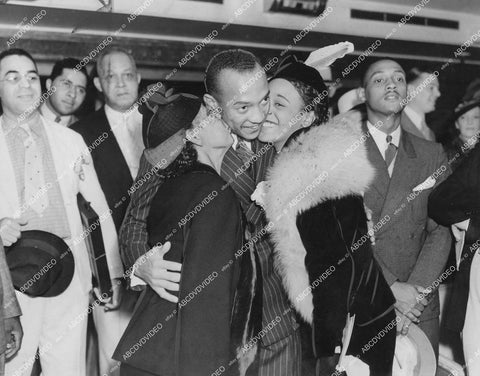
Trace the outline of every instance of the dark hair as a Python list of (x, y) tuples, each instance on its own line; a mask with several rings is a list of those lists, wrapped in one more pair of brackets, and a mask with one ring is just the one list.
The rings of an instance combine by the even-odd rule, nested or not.
[(126, 54), (124, 55), (128, 56), (136, 70), (136, 64), (134, 59), (131, 53), (125, 49), (120, 47), (115, 46), (111, 46), (104, 49), (100, 54), (96, 62), (95, 68), (95, 76), (99, 76), (101, 72), (101, 65), (104, 59), (109, 55), (117, 53)]
[(9, 56), (22, 56), (26, 57), (31, 60), (35, 67), (35, 70), (38, 70), (37, 65), (33, 57), (26, 51), (22, 49), (16, 48), (12, 48), (14, 49), (8, 49), (1, 52), (0, 53), (0, 63), (5, 58)]
[(406, 73), (406, 80), (407, 84), (409, 84), (416, 80), (420, 78), (422, 74), (427, 74), (429, 75), (434, 73), (434, 71), (428, 68), (413, 67), (407, 72)]
[(206, 69), (204, 83), (206, 92), (212, 95), (218, 95), (220, 90), (219, 87), (218, 79), (221, 72), (226, 69), (230, 69), (242, 72), (251, 71), (258, 67), (261, 68), (261, 64), (257, 57), (251, 52), (241, 49), (229, 49), (216, 54), (210, 61)]
[(315, 119), (309, 127), (305, 128), (303, 127), (294, 132), (289, 138), (285, 144), (287, 146), (302, 134), (308, 131), (311, 127), (318, 126), (328, 121), (329, 96), (319, 92), (311, 86), (297, 80), (284, 78), (293, 85), (301, 97), (305, 107), (301, 110), (305, 110), (310, 106), (315, 115)]
[(78, 71), (84, 74), (88, 82), (88, 74), (86, 69), (84, 65), (80, 69), (76, 68), (80, 65), (80, 60), (73, 58), (69, 57), (58, 61), (54, 64), (51, 74), (49, 78), (53, 81), (59, 76), (62, 75), (64, 69), (71, 69), (77, 71)]

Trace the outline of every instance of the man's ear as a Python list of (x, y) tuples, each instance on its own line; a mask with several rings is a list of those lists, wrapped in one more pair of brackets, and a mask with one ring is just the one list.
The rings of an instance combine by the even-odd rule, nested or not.
[(357, 91), (357, 95), (359, 99), (363, 102), (367, 102), (366, 101), (365, 89), (362, 87), (360, 87), (356, 89)]
[(313, 111), (308, 111), (310, 112), (305, 113), (304, 118), (302, 125), (303, 128), (307, 128), (311, 126), (314, 121), (316, 117)]
[(46, 81), (46, 87), (47, 91), (50, 90), (50, 89), (52, 85), (52, 81), (49, 77)]
[(141, 78), (141, 74), (139, 73), (137, 73), (137, 83), (140, 84)]
[(211, 95), (207, 93), (205, 94), (204, 94), (203, 98), (207, 111), (208, 114), (220, 107), (216, 99)]
[(186, 130), (186, 139), (195, 145), (200, 146), (202, 146), (202, 140), (200, 139), (198, 129), (194, 127)]
[(99, 92), (103, 92), (99, 78), (100, 77), (94, 77), (93, 81), (94, 85)]

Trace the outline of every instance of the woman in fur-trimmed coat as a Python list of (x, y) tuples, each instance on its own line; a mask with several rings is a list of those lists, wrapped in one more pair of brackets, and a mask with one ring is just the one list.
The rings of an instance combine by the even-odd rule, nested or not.
[[(275, 245), (276, 264), (291, 302), (303, 318), (312, 325), (314, 350), (317, 361), (317, 375), (330, 375), (335, 371), (342, 345), (342, 335), (348, 314), (355, 315), (353, 334), (346, 354), (357, 356), (370, 367), (370, 375), (391, 375), (396, 334), (396, 320), (394, 310), (394, 298), (374, 258), (367, 227), (367, 221), (362, 196), (376, 173), (367, 158), (366, 150), (361, 141), (360, 127), (331, 122), (321, 126), (312, 126), (321, 116), (315, 106), (308, 111), (306, 95), (312, 88), (308, 83), (315, 80), (315, 72), (298, 62), (283, 70), (270, 81), (271, 109), (259, 139), (273, 142), (279, 154), (268, 175), (268, 182), (263, 203), (268, 219), (273, 222), (272, 239)], [(295, 123), (290, 120), (295, 113)]]

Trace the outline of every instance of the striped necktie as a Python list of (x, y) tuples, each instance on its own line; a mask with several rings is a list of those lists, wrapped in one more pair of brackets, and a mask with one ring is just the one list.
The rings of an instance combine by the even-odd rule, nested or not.
[(239, 157), (242, 161), (245, 166), (245, 168), (249, 169), (252, 163), (252, 158), (254, 154), (247, 145), (246, 141), (244, 140), (239, 140), (237, 144), (236, 152)]
[(387, 143), (387, 146), (385, 152), (385, 161), (388, 169), (393, 161), (396, 155), (397, 151), (397, 146), (394, 145), (391, 141), (392, 141), (392, 137), (391, 135), (387, 135), (386, 139)]

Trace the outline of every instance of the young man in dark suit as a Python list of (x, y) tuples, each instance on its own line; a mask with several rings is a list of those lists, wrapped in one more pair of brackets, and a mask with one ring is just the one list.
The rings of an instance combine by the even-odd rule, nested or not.
[[(90, 148), (94, 166), (111, 211), (117, 234), (124, 218), (129, 201), (128, 191), (137, 175), (140, 158), (143, 151), (143, 145), (141, 124), (142, 118), (135, 105), (138, 95), (138, 88), (141, 78), (137, 71), (134, 59), (127, 51), (117, 48), (104, 49), (98, 59), (96, 67), (98, 76), (94, 78), (94, 83), (98, 91), (104, 94), (105, 106), (70, 127), (82, 135), (86, 143)], [(127, 294), (118, 310), (110, 312), (98, 306), (92, 311), (97, 329), (99, 345), (100, 374), (117, 374), (119, 368), (115, 368), (116, 362), (111, 359), (112, 355), (119, 340), (131, 317), (135, 296)], [(118, 299), (122, 300), (123, 294), (122, 280), (118, 280), (114, 288), (117, 292)]]
[(371, 162), (377, 169), (377, 174), (372, 185), (365, 193), (365, 204), (372, 212), (372, 219), (376, 227), (374, 251), (386, 279), (396, 299), (396, 310), (401, 319), (397, 329), (406, 334), (411, 323), (418, 324), (431, 341), (434, 351), (438, 356), (439, 326), (439, 304), (438, 293), (434, 289), (446, 263), (450, 247), (450, 235), (448, 229), (439, 225), (427, 216), (427, 202), (432, 188), (445, 179), (450, 172), (445, 153), (440, 145), (417, 137), (402, 129), (401, 124), (401, 113), (406, 101), (407, 89), (404, 69), (396, 62), (391, 60), (381, 60), (372, 64), (366, 71), (359, 94), (366, 103), (368, 120), (363, 126), (366, 138), (367, 151)]
[[(233, 146), (227, 152), (222, 165), (221, 176), (235, 191), (245, 213), (252, 236), (256, 239), (253, 243), (259, 257), (262, 270), (263, 296), (263, 318), (262, 323), (265, 333), (259, 341), (259, 355), (257, 363), (249, 369), (249, 374), (265, 376), (293, 376), (300, 375), (301, 353), (298, 325), (289, 304), (279, 276), (274, 268), (273, 261), (273, 248), (264, 235), (266, 223), (263, 211), (251, 201), (250, 196), (259, 182), (265, 180), (266, 171), (272, 160), (273, 150), (271, 146), (255, 141), (269, 110), (269, 91), (265, 73), (256, 57), (245, 50), (226, 50), (213, 57), (207, 69), (205, 83), (207, 91), (204, 100), (208, 109), (220, 113), (223, 120), (231, 129), (235, 140)], [(151, 199), (161, 183), (153, 179), (143, 179), (142, 184), (138, 190), (133, 193), (130, 207), (120, 234), (123, 258), (127, 267), (133, 265), (139, 257), (148, 252), (147, 237), (145, 226)], [(134, 274), (140, 277), (166, 299), (176, 301), (166, 290), (178, 290), (179, 273), (172, 273), (172, 264), (162, 259), (169, 246), (165, 246), (149, 256), (148, 261), (137, 263)], [(151, 166), (142, 172), (148, 172), (157, 162), (151, 160)], [(176, 264), (173, 270), (180, 270), (180, 265)]]

